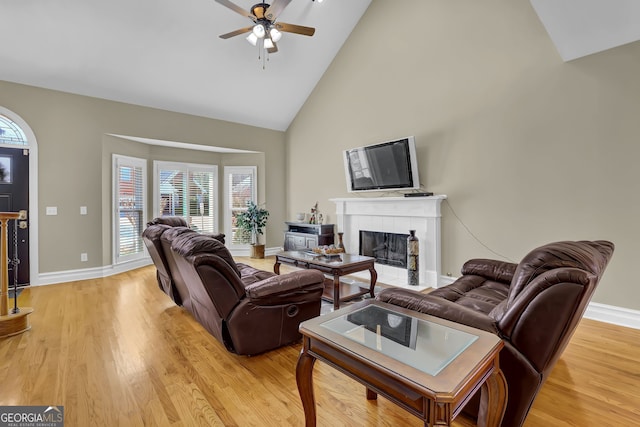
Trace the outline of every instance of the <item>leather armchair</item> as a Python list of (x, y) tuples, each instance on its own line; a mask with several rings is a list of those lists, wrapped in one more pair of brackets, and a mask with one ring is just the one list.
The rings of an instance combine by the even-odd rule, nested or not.
[[(508, 384), (508, 401), (502, 426), (511, 427), (522, 425), (539, 391), (573, 334), (614, 251), (614, 245), (607, 241), (566, 241), (547, 244), (531, 251), (519, 264), (486, 259), (473, 259), (464, 264), (461, 277), (451, 284), (428, 293), (396, 288), (384, 290), (377, 296), (379, 300), (495, 333), (503, 339), (505, 345), (500, 355), (500, 365)], [(477, 415), (479, 399), (477, 395), (464, 409), (467, 414)]]
[(298, 328), (300, 323), (320, 314), (324, 275), (316, 270), (303, 270), (281, 275), (256, 269), (234, 261), (226, 247), (219, 241), (211, 237), (178, 228), (164, 232), (161, 239), (165, 242), (171, 241), (171, 254), (168, 258), (171, 270), (176, 270), (174, 277), (177, 289), (184, 285), (189, 295), (182, 299), (184, 308), (231, 352), (243, 355), (251, 355), (261, 353), (296, 341), (301, 338)]

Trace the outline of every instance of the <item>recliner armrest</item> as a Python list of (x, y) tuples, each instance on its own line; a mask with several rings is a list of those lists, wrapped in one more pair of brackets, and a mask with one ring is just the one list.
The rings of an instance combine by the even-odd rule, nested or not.
[(501, 261), (490, 259), (472, 259), (464, 263), (461, 272), (464, 275), (475, 275), (483, 277), (487, 279), (504, 283), (510, 284), (514, 275), (518, 265), (514, 263)]
[(282, 275), (277, 275), (258, 282), (253, 283), (245, 287), (246, 295), (255, 303), (262, 304), (274, 302), (281, 297), (289, 297), (294, 294), (307, 294), (311, 292), (315, 293), (319, 290), (324, 289), (324, 276), (320, 271), (314, 270), (301, 270)]

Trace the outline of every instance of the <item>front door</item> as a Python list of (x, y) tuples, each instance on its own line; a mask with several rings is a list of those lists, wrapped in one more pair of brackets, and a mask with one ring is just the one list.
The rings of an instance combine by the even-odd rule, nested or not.
[[(29, 206), (29, 150), (22, 148), (0, 148), (0, 212), (17, 212), (23, 210), (28, 212)], [(18, 286), (29, 285), (29, 232), (28, 225), (29, 217), (24, 220), (9, 221), (8, 226), (9, 287), (13, 286), (17, 272)]]

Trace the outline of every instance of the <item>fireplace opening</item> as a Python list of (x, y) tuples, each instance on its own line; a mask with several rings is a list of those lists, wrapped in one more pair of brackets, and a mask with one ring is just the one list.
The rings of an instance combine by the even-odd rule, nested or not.
[(408, 234), (403, 234), (380, 232), (359, 230), (359, 247), (360, 255), (368, 256), (376, 258), (376, 263), (407, 269), (407, 242)]

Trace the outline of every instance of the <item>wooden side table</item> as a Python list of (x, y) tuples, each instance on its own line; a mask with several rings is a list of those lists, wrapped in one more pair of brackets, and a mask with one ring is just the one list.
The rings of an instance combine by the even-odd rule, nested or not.
[(313, 367), (316, 360), (320, 360), (366, 386), (366, 399), (373, 400), (380, 394), (422, 420), (425, 426), (449, 426), (473, 394), (481, 391), (481, 409), (478, 420), (478, 426), (500, 427), (507, 401), (507, 384), (499, 365), (499, 353), (504, 344), (500, 338), (491, 333), (373, 300), (368, 300), (304, 322), (299, 326), (303, 337), (303, 346), (296, 368), (296, 379), (305, 415), (306, 427), (316, 426), (316, 412), (313, 385)]

